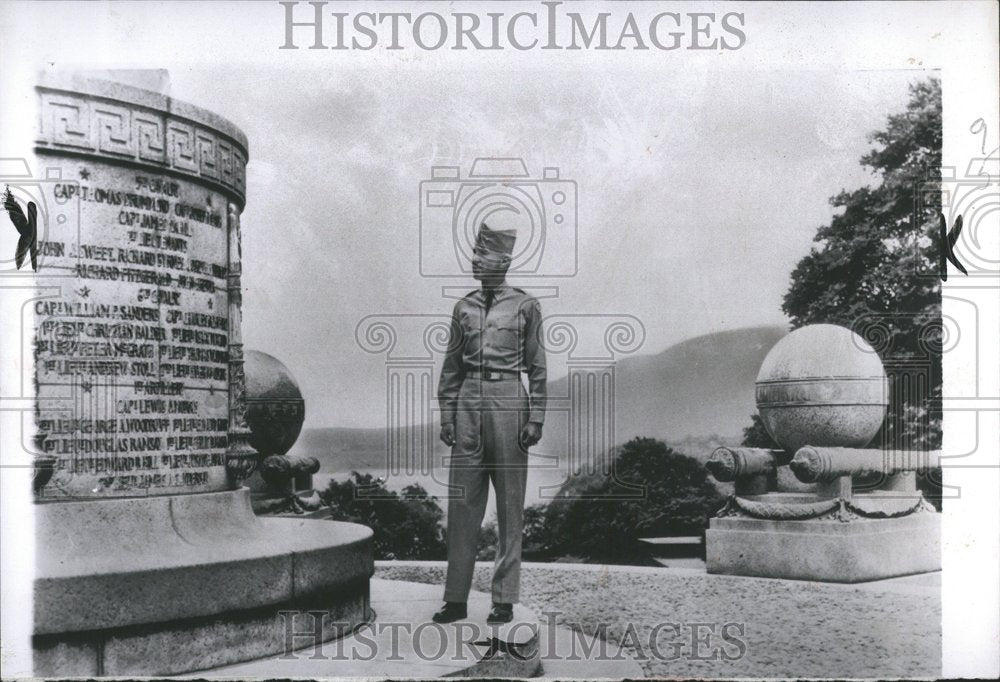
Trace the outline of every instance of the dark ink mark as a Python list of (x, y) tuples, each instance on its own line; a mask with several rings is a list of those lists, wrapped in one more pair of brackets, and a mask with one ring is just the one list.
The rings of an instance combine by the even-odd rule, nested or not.
[(58, 461), (57, 457), (49, 455), (44, 455), (40, 456), (36, 456), (33, 463), (33, 479), (32, 486), (35, 492), (40, 495), (44, 487), (51, 479), (55, 471), (55, 467)]
[(960, 236), (963, 224), (963, 220), (961, 215), (958, 216), (951, 230), (948, 230), (946, 220), (943, 214), (939, 213), (939, 226), (941, 245), (941, 252), (939, 264), (941, 281), (947, 281), (947, 262), (951, 262), (956, 268), (964, 274), (968, 275), (967, 269), (957, 258), (954, 253), (954, 246)]
[(26, 254), (30, 252), (31, 262), (33, 270), (37, 271), (37, 208), (34, 202), (27, 202), (27, 217), (24, 213), (7, 186), (4, 196), (3, 203), (10, 219), (20, 235), (20, 239), (16, 248), (15, 259), (17, 269), (21, 269)]

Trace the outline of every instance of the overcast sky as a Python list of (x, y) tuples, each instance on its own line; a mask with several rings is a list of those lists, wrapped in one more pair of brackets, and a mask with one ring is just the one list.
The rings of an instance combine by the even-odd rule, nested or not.
[[(246, 345), (278, 356), (296, 375), (307, 401), (307, 426), (385, 426), (385, 357), (362, 352), (355, 340), (355, 327), (364, 316), (379, 313), (448, 313), (452, 304), (442, 296), (442, 285), (474, 286), (472, 279), (432, 280), (421, 276), (418, 263), (419, 187), (434, 165), (459, 165), (465, 174), (476, 157), (522, 157), (533, 178), (552, 165), (578, 185), (578, 273), (574, 278), (520, 283), (559, 286), (558, 297), (544, 302), (544, 313), (628, 313), (642, 320), (647, 335), (641, 352), (654, 353), (686, 338), (719, 330), (788, 323), (780, 308), (793, 266), (809, 251), (817, 227), (831, 219), (830, 195), (873, 181), (857, 161), (869, 147), (865, 134), (883, 126), (886, 116), (905, 108), (908, 83), (927, 75), (919, 71), (809, 72), (672, 71), (663, 73), (579, 71), (393, 73), (373, 70), (289, 71), (222, 67), (208, 70), (171, 69), (172, 94), (228, 117), (249, 136), (248, 199), (244, 217), (244, 337)], [(550, 240), (545, 248), (570, 250)]]

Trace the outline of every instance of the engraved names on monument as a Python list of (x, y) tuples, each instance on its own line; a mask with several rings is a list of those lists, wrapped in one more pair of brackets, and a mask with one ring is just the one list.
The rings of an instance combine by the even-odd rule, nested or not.
[[(54, 475), (43, 491), (43, 498), (146, 495), (219, 490), (229, 487), (225, 465), (229, 411), (228, 204), (242, 199), (242, 157), (237, 188), (218, 178), (218, 157), (206, 166), (207, 156), (222, 157), (221, 144), (202, 145), (203, 135), (192, 133), (187, 142), (169, 133), (179, 125), (169, 112), (174, 101), (158, 97), (155, 93), (118, 86), (109, 93), (121, 97), (112, 106), (102, 97), (74, 96), (73, 116), (66, 115), (65, 96), (39, 88), (44, 126), (38, 149), (57, 179), (42, 188), (47, 205), (78, 204), (79, 221), (50, 221), (39, 250), (46, 255), (39, 276), (43, 285), (51, 285), (35, 303), (39, 452), (54, 459)], [(141, 149), (161, 149), (163, 161), (147, 160)], [(114, 127), (99, 112), (112, 109), (120, 115)], [(228, 141), (229, 179), (234, 178), (231, 152), (236, 140)]]

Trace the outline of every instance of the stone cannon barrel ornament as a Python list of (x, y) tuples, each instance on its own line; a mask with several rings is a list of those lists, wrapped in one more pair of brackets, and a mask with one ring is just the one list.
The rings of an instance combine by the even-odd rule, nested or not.
[(941, 451), (903, 451), (807, 446), (800, 449), (789, 464), (796, 477), (804, 482), (831, 481), (840, 476), (860, 476), (874, 474), (889, 474), (910, 471), (921, 471), (939, 466)]
[(787, 460), (782, 451), (759, 448), (737, 447), (720, 447), (714, 451), (705, 466), (716, 479), (721, 482), (732, 482), (739, 478), (772, 473)]
[(316, 474), (320, 469), (320, 463), (315, 457), (307, 456), (291, 456), (271, 455), (264, 459), (260, 467), (261, 476), (266, 482), (274, 484), (281, 484), (296, 476)]

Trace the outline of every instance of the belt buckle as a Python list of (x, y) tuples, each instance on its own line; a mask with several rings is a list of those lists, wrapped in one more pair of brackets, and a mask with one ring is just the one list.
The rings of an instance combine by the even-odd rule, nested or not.
[(486, 370), (484, 373), (484, 378), (488, 381), (499, 381), (501, 377), (501, 373), (491, 370)]

